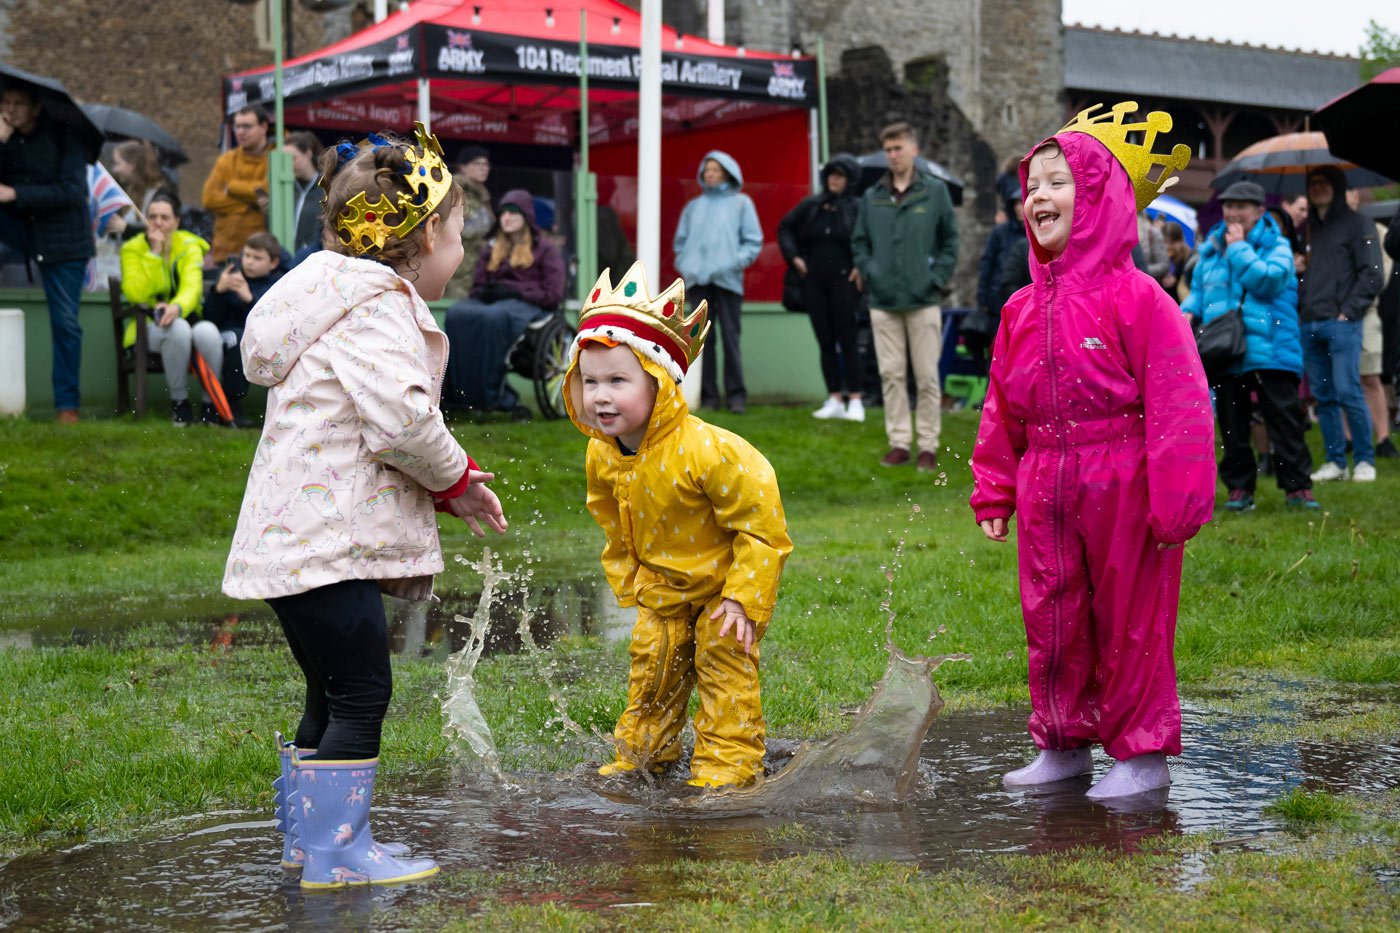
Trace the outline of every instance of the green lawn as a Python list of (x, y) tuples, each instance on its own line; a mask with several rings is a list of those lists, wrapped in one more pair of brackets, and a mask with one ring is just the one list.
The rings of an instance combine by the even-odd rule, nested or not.
[[(258, 631), (218, 661), (169, 633), (196, 604), (206, 616), (239, 608), (217, 591), (257, 434), (205, 429), (178, 430), (153, 419), (84, 423), (76, 427), (0, 420), (0, 632), (67, 623), (147, 622), (114, 644), (0, 650), (0, 692), (8, 718), (0, 736), (0, 853), (137, 832), (153, 818), (225, 806), (267, 806), (271, 732), (295, 724), (300, 691), (293, 663), (273, 631)], [(865, 425), (814, 421), (805, 409), (758, 407), (745, 416), (718, 415), (715, 422), (739, 430), (769, 457), (778, 472), (795, 547), (764, 644), (764, 705), (773, 736), (811, 737), (839, 729), (881, 674), (887, 586), (897, 642), (923, 654), (966, 652), (973, 660), (941, 668), (936, 677), (951, 710), (1027, 704), (1025, 646), (1017, 599), (1014, 547), (986, 543), (970, 519), (968, 458), (977, 420), (970, 411), (947, 416), (940, 476), (875, 465), (884, 448), (878, 410)], [(1400, 494), (1400, 468), (1384, 461), (1376, 484), (1336, 484), (1316, 490), (1324, 512), (1285, 512), (1281, 493), (1263, 482), (1256, 512), (1221, 516), (1187, 546), (1177, 657), (1184, 692), (1248, 690), (1250, 701), (1270, 702), (1257, 684), (1285, 680), (1321, 690), (1347, 684), (1400, 685)], [(470, 454), (495, 473), (512, 532), (487, 542), (509, 568), (530, 568), (536, 584), (602, 577), (596, 560), (602, 539), (583, 507), (582, 437), (569, 423), (462, 423), (453, 427)], [(949, 915), (949, 925), (1060, 926), (1073, 918), (1051, 891), (1042, 902), (1019, 879), (1036, 861), (987, 866), (974, 876), (909, 877), (906, 868), (805, 861), (759, 868), (672, 866), (691, 891), (681, 923), (721, 925), (735, 874), (753, 870), (775, 898), (810, 874), (834, 873), (850, 882), (842, 896), (872, 918), (898, 900), (918, 915), (951, 897), (972, 913)], [(549, 684), (559, 682), (571, 719), (606, 730), (624, 702), (625, 646), (574, 636), (542, 655), (488, 657), (477, 672), (482, 706), (510, 768), (555, 770), (576, 763), (584, 748), (562, 740)], [(423, 767), (446, 755), (438, 706), (443, 670), (435, 661), (395, 658), (396, 691), (385, 738), (386, 774)], [(1393, 708), (1300, 723), (1310, 738), (1374, 742), (1400, 735), (1400, 715)], [(1275, 926), (1268, 909), (1283, 863), (1256, 869), (1242, 856), (1229, 863), (1251, 885), (1230, 895), (1250, 907), (1237, 920), (1244, 926)], [(779, 924), (767, 910), (772, 897), (738, 916), (765, 925), (817, 928), (832, 918), (810, 903)], [(1125, 904), (1153, 885), (1172, 894), (1149, 854), (1116, 887)], [(478, 560), (483, 544), (444, 517), (444, 554)], [(473, 572), (450, 559), (439, 588), (470, 593), (479, 583)], [(1328, 891), (1350, 863), (1342, 855), (1311, 873), (1308, 890)], [(1149, 911), (1123, 914), (1122, 924), (1170, 922), (1170, 900)], [(1017, 896), (976, 908), (1001, 878), (1024, 888)], [(564, 912), (547, 920), (568, 929), (593, 922)], [(503, 903), (494, 915), (506, 924), (518, 909)], [(1072, 890), (1076, 867), (1054, 866)], [(1354, 903), (1363, 912), (1376, 895), (1367, 888)], [(527, 922), (547, 922), (538, 907)]]

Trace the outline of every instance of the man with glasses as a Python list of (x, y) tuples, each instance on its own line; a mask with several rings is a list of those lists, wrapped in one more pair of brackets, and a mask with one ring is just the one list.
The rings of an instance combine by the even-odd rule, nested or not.
[(269, 159), (268, 132), (271, 119), (261, 107), (247, 106), (234, 115), (233, 129), (237, 146), (219, 156), (203, 187), (203, 205), (214, 217), (214, 232), (212, 246), (206, 261), (210, 266), (217, 265), (238, 254), (249, 237), (268, 228), (264, 208), (267, 202)]

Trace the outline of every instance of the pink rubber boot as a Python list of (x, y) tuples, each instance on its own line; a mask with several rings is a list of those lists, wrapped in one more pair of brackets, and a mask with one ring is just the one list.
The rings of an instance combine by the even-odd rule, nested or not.
[(1085, 793), (1088, 798), (1098, 800), (1130, 796), (1169, 786), (1171, 779), (1165, 756), (1161, 753), (1148, 753), (1117, 762), (1105, 775)]
[(1042, 749), (1037, 758), (1029, 765), (1006, 774), (1003, 779), (1004, 785), (1011, 787), (1031, 786), (1056, 782), (1092, 772), (1092, 759), (1089, 747), (1069, 750)]

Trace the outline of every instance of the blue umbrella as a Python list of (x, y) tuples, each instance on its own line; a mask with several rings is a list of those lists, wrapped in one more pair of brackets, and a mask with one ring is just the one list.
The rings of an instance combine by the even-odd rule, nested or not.
[(1193, 248), (1198, 220), (1196, 210), (1185, 203), (1171, 196), (1160, 195), (1145, 209), (1148, 216), (1154, 218), (1161, 216), (1183, 228), (1186, 245)]

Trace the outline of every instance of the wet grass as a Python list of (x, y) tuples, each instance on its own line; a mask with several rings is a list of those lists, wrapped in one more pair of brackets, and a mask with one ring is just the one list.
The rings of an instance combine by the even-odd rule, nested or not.
[(1299, 787), (1265, 808), (1265, 812), (1277, 815), (1295, 824), (1345, 823), (1353, 821), (1354, 809), (1344, 797), (1323, 791), (1312, 791)]
[(683, 861), (596, 872), (534, 864), (503, 872), (458, 872), (442, 879), (435, 903), (402, 917), (412, 928), (442, 930), (760, 929), (783, 930), (846, 929), (897, 930), (919, 927), (955, 930), (1014, 929), (1128, 930), (1133, 929), (1397, 929), (1394, 891), (1386, 889), (1385, 872), (1394, 870), (1394, 847), (1400, 840), (1399, 797), (1393, 796), (1358, 813), (1361, 833), (1322, 829), (1305, 837), (1287, 837), (1258, 852), (1222, 847), (1206, 835), (1152, 839), (1136, 853), (1108, 857), (1096, 850), (1030, 855), (972, 857), (959, 868), (927, 873), (914, 864), (859, 861), (819, 854), (806, 854), (758, 864), (746, 861)]
[[(217, 592), (256, 434), (205, 430), (178, 431), (153, 419), (146, 422), (88, 422), (74, 430), (18, 421), (0, 421), (0, 634), (37, 625), (149, 624), (111, 644), (0, 651), (0, 693), (7, 725), (0, 733), (0, 852), (136, 833), (153, 820), (226, 806), (268, 808), (271, 731), (293, 726), (300, 699), (297, 674), (275, 631), (241, 631), (232, 652), (181, 643), (174, 602), (216, 614), (239, 609)], [(984, 543), (966, 507), (974, 414), (947, 417), (942, 476), (879, 468), (881, 425), (814, 422), (804, 409), (759, 408), (744, 418), (722, 415), (714, 420), (744, 432), (776, 465), (796, 547), (764, 646), (764, 699), (771, 735), (803, 738), (841, 729), (884, 669), (882, 607), (892, 569), (896, 638), (904, 649), (926, 654), (967, 652), (973, 661), (943, 666), (936, 677), (951, 710), (1027, 704), (1025, 646), (1017, 599), (1015, 548)], [(1089, 856), (984, 861), (962, 872), (925, 875), (911, 867), (806, 857), (769, 864), (713, 863), (662, 866), (648, 883), (680, 900), (666, 909), (594, 914), (555, 899), (543, 905), (488, 893), (481, 922), (584, 928), (599, 924), (886, 928), (918, 915), (951, 927), (1166, 925), (1190, 917), (1201, 926), (1277, 927), (1296, 910), (1307, 925), (1334, 926), (1331, 914), (1305, 913), (1307, 898), (1344, 901), (1336, 927), (1377, 926), (1365, 866), (1375, 851), (1347, 843), (1339, 855), (1311, 864), (1273, 853), (1209, 853), (1208, 881), (1176, 894), (1171, 882), (1182, 853), (1149, 853), (1115, 862)], [(1287, 513), (1280, 493), (1262, 485), (1255, 513), (1222, 516), (1187, 547), (1177, 658), (1184, 691), (1221, 704), (1249, 704), (1268, 712), (1283, 690), (1302, 700), (1269, 733), (1353, 742), (1394, 741), (1400, 714), (1385, 698), (1350, 701), (1340, 715), (1316, 715), (1351, 687), (1386, 690), (1400, 682), (1394, 610), (1400, 599), (1400, 473), (1384, 466), (1375, 485), (1337, 484), (1317, 490), (1325, 512)], [(598, 576), (599, 533), (583, 509), (582, 439), (568, 423), (461, 424), (454, 427), (469, 452), (496, 472), (513, 533), (489, 543), (509, 568), (531, 568), (536, 584)], [(624, 700), (625, 646), (575, 636), (540, 654), (489, 657), (477, 671), (480, 701), (509, 768), (568, 769), (597, 748), (562, 727), (555, 698), (584, 731), (609, 730)], [(385, 734), (385, 774), (444, 767), (449, 758), (438, 709), (443, 669), (435, 662), (395, 658), (396, 691)], [(476, 561), (482, 546), (458, 525), (444, 523), (444, 552)], [(472, 572), (451, 561), (440, 586), (468, 593), (480, 583)], [(1075, 892), (1093, 894), (1086, 912), (1076, 912)], [(511, 890), (500, 878), (479, 890)]]

